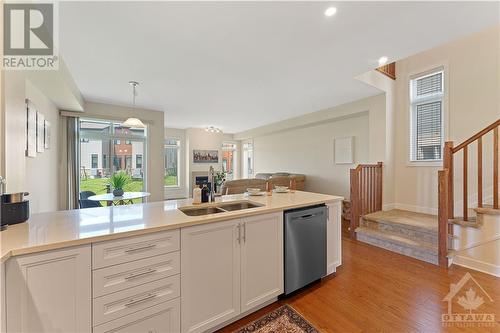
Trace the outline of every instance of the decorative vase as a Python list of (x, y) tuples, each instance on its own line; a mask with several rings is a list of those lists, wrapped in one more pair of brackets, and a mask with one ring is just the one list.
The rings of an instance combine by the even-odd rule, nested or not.
[(123, 196), (124, 193), (123, 189), (114, 189), (113, 191), (113, 195), (116, 196)]

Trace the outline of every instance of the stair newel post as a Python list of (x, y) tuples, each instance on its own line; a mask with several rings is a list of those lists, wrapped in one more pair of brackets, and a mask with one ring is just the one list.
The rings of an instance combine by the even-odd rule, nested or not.
[(453, 167), (453, 141), (447, 141), (444, 146), (443, 159), (443, 165), (444, 169), (448, 171), (447, 175), (448, 179), (447, 180), (447, 184), (448, 200), (446, 205), (448, 210), (447, 213), (449, 218), (454, 218), (454, 185), (453, 178), (454, 174)]
[(350, 233), (350, 238), (355, 238), (355, 230), (359, 224), (360, 212), (360, 204), (359, 181), (359, 174), (357, 168), (355, 169), (350, 169), (350, 190), (351, 208)]
[(377, 166), (377, 182), (376, 189), (377, 187), (376, 200), (377, 204), (376, 206), (376, 210), (382, 210), (383, 204), (383, 163), (378, 161)]
[(498, 126), (493, 129), (493, 209), (499, 209), (499, 178), (498, 174), (499, 164), (499, 128)]
[(438, 221), (438, 262), (441, 267), (448, 267), (448, 221), (449, 217), (448, 215), (449, 209), (448, 205), (449, 201), (449, 195), (448, 191), (449, 187), (449, 169), (438, 170), (438, 196), (439, 200)]

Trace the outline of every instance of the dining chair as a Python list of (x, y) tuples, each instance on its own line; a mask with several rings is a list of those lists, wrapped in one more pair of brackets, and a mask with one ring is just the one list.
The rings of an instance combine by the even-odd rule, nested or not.
[(88, 200), (88, 197), (95, 195), (95, 193), (91, 191), (84, 191), (80, 192), (80, 198), (79, 202), (80, 206), (80, 209), (87, 208), (102, 207), (101, 203), (98, 201), (96, 201)]

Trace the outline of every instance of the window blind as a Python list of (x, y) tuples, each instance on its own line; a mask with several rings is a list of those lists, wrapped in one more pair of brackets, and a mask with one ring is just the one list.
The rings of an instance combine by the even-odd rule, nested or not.
[(444, 94), (443, 77), (444, 73), (441, 69), (440, 71), (418, 77), (410, 81), (412, 93), (411, 100), (412, 123), (410, 137), (410, 161), (437, 161), (442, 160), (442, 147), (444, 143), (443, 126), (443, 98)]
[(422, 78), (416, 79), (416, 96), (421, 97), (426, 95), (440, 93), (443, 91), (442, 82), (442, 77), (443, 73), (441, 72), (435, 74), (429, 75)]
[(416, 105), (416, 160), (441, 160), (442, 129), (442, 104), (440, 100), (436, 102), (434, 102)]

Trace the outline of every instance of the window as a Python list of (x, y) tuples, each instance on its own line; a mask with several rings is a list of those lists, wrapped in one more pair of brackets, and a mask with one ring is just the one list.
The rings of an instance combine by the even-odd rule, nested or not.
[(231, 142), (223, 142), (222, 147), (222, 168), (226, 173), (226, 179), (229, 180), (233, 180), (234, 178), (234, 170), (236, 146), (236, 144)]
[(249, 142), (243, 144), (243, 178), (253, 178), (253, 172), (254, 174), (253, 167), (253, 143)]
[(141, 169), (142, 169), (142, 155), (138, 154), (137, 156), (136, 154), (136, 168)]
[[(97, 194), (101, 194), (106, 192), (106, 186), (109, 182), (109, 178), (115, 173), (119, 171), (124, 171), (130, 176), (131, 182), (125, 187), (124, 191), (142, 191), (146, 190), (145, 185), (146, 170), (145, 165), (148, 159), (144, 159), (145, 156), (147, 140), (147, 129), (122, 128), (120, 123), (107, 120), (89, 119), (80, 118), (79, 122), (80, 150), (79, 148), (80, 191), (91, 191)], [(140, 161), (140, 166), (134, 165), (133, 161)]]
[(93, 169), (97, 169), (98, 167), (98, 154), (91, 154), (91, 168)]
[(410, 146), (410, 162), (431, 161), (441, 161), (444, 142), (444, 113), (443, 109), (444, 97), (444, 73), (442, 69), (431, 73), (419, 76), (410, 80), (411, 123)]
[(168, 138), (165, 142), (165, 169), (164, 182), (165, 186), (170, 187), (176, 187), (180, 186), (179, 181), (180, 145), (180, 140), (173, 138)]

